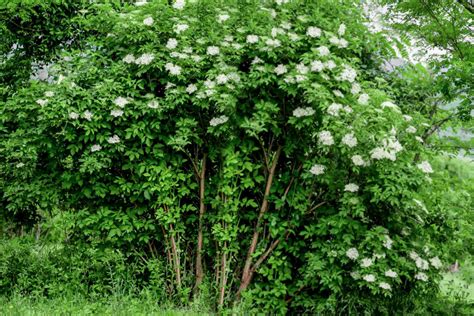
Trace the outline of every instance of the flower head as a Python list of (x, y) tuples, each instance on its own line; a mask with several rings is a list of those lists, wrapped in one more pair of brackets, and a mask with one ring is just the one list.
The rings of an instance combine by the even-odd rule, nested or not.
[(122, 97), (118, 97), (114, 100), (114, 104), (122, 108), (129, 103), (129, 100), (126, 98)]
[(437, 257), (434, 257), (429, 260), (431, 264), (434, 268), (439, 269), (442, 267), (442, 263), (440, 259), (436, 256)]
[(197, 86), (195, 84), (191, 84), (187, 86), (186, 91), (189, 94), (191, 94), (195, 92), (196, 90), (197, 92)]
[(84, 118), (89, 121), (91, 121), (93, 115), (91, 111), (87, 110), (83, 113)]
[(310, 173), (314, 175), (319, 175), (324, 174), (325, 170), (325, 166), (317, 164), (316, 164), (312, 166), (310, 170)]
[(176, 0), (173, 5), (172, 7), (175, 9), (179, 10), (183, 10), (185, 5), (185, 0)]
[(327, 110), (328, 114), (332, 115), (333, 116), (339, 116), (339, 111), (343, 109), (343, 105), (336, 103), (334, 103), (330, 105)]
[(129, 64), (131, 63), (135, 63), (135, 57), (131, 54), (127, 54), (123, 59), (124, 62)]
[(380, 288), (387, 290), (391, 290), (391, 285), (385, 282), (380, 282), (379, 285)]
[(216, 117), (211, 119), (210, 123), (211, 124), (209, 125), (214, 127), (223, 124), (227, 122), (229, 118), (227, 116), (223, 115), (222, 116)]
[(212, 56), (219, 55), (220, 51), (219, 47), (215, 46), (211, 46), (207, 47), (207, 54)]
[(150, 53), (145, 53), (143, 54), (135, 60), (135, 63), (138, 65), (147, 65), (151, 63), (154, 59), (154, 55)]
[(334, 144), (334, 140), (333, 137), (329, 131), (322, 131), (318, 133), (319, 141), (320, 144), (324, 145), (329, 146)]
[(257, 35), (248, 35), (246, 38), (246, 42), (250, 44), (253, 44), (258, 42), (259, 38)]
[(342, 143), (351, 148), (355, 147), (358, 144), (357, 139), (354, 135), (354, 133), (350, 133), (345, 135), (344, 136), (342, 139)]
[(187, 24), (177, 24), (176, 26), (175, 24), (174, 31), (178, 34), (185, 31), (189, 28), (189, 25)]
[(424, 281), (424, 282), (428, 281), (428, 277), (425, 273), (421, 272), (420, 272), (416, 274), (415, 274), (414, 278), (418, 280)]
[(43, 99), (40, 99), (36, 100), (36, 103), (40, 105), (40, 106), (44, 106), (45, 105), (48, 103), (48, 100)]
[(355, 155), (351, 157), (351, 159), (354, 164), (354, 165), (359, 166), (363, 166), (367, 163), (363, 160), (362, 156), (358, 155)]
[(427, 161), (422, 161), (421, 163), (417, 164), (417, 166), (422, 172), (427, 173), (433, 173), (433, 170), (429, 162)]
[(359, 256), (359, 253), (357, 249), (355, 248), (351, 248), (346, 251), (346, 256), (352, 260), (356, 260)]
[(321, 29), (320, 29), (317, 27), (309, 27), (307, 30), (306, 35), (313, 38), (316, 38), (321, 36)]
[(274, 71), (277, 75), (281, 75), (286, 73), (287, 71), (287, 67), (285, 65), (281, 64), (280, 64), (276, 67), (275, 67)]
[(350, 184), (345, 185), (344, 191), (351, 192), (357, 192), (359, 190), (359, 186), (358, 185), (353, 183), (348, 183)]
[(115, 110), (112, 110), (110, 114), (115, 117), (119, 117), (123, 115), (124, 112), (123, 111), (118, 109), (113, 109)]
[(109, 137), (107, 141), (109, 142), (107, 143), (114, 144), (119, 143), (120, 141), (120, 140), (119, 136), (115, 135), (111, 136), (113, 137)]
[(368, 275), (364, 275), (363, 278), (366, 282), (370, 282), (370, 283), (375, 281), (376, 279), (374, 275), (372, 274), (366, 274)]
[(175, 38), (171, 38), (167, 40), (166, 48), (167, 48), (171, 50), (171, 49), (175, 49), (177, 47), (178, 43), (178, 42)]
[(330, 53), (330, 51), (328, 47), (324, 46), (321, 46), (317, 48), (317, 50), (320, 56), (328, 56)]
[(93, 152), (100, 151), (102, 148), (102, 146), (98, 144), (96, 144), (91, 147), (91, 152)]
[(293, 116), (298, 117), (298, 118), (301, 117), (310, 116), (314, 114), (315, 112), (314, 108), (308, 107), (303, 108), (299, 107), (293, 111)]
[(360, 95), (358, 99), (358, 103), (362, 105), (367, 105), (368, 103), (370, 98), (368, 94), (367, 94), (364, 93)]
[(145, 18), (143, 21), (143, 24), (147, 26), (149, 26), (153, 25), (154, 21), (152, 17), (147, 17), (149, 18)]
[(395, 278), (399, 275), (396, 272), (390, 269), (391, 270), (387, 270), (385, 273), (385, 276), (392, 278)]

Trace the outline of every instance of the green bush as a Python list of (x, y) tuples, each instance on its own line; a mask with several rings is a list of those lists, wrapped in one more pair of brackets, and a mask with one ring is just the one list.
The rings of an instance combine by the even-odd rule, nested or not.
[[(116, 260), (117, 252), (94, 258), (96, 249), (110, 248), (162, 259), (163, 269), (147, 270), (164, 292), (185, 304), (194, 293), (214, 297), (216, 309), (242, 299), (249, 310), (283, 313), (387, 313), (410, 310), (415, 305), (426, 304), (436, 295), (441, 274), (440, 236), (451, 232), (442, 220), (435, 230), (432, 222), (446, 210), (426, 207), (430, 202), (422, 190), (430, 184), (432, 150), (423, 145), (421, 125), (426, 121), (421, 113), (403, 112), (394, 102), (389, 85), (380, 75), (379, 65), (392, 47), (381, 35), (369, 33), (359, 8), (351, 1), (232, 1), (156, 2), (116, 10), (106, 5), (91, 4), (91, 15), (85, 14), (85, 24), (98, 24), (98, 33), (86, 39), (81, 50), (65, 49), (52, 66), (49, 82), (31, 81), (1, 104), (0, 173), (6, 214), (37, 212), (50, 206), (73, 213), (66, 224), (72, 242), (93, 244), (85, 258), (61, 255), (60, 260), (78, 260), (79, 271), (89, 271), (72, 280), (85, 291), (112, 291), (114, 285), (105, 267), (127, 280), (128, 265)], [(29, 281), (29, 267), (19, 265), (19, 279), (11, 273), (16, 258), (30, 259), (37, 255), (25, 250), (8, 258), (7, 280), (22, 291), (41, 291), (40, 282)], [(46, 280), (65, 280), (54, 260), (39, 269)], [(61, 291), (61, 282), (46, 291)]]

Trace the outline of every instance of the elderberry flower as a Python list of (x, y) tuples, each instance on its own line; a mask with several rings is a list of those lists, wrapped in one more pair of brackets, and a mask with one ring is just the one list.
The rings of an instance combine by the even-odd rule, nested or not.
[(330, 53), (330, 51), (328, 47), (324, 46), (321, 46), (317, 48), (317, 50), (320, 56), (328, 56)]
[(390, 269), (391, 270), (387, 270), (385, 273), (385, 276), (392, 278), (395, 278), (399, 275), (396, 272)]
[(287, 71), (287, 69), (285, 65), (281, 64), (279, 64), (274, 70), (274, 71), (277, 75), (281, 75), (286, 73)]
[(179, 34), (180, 33), (185, 31), (190, 27), (186, 24), (178, 24), (176, 25), (175, 25), (174, 29), (175, 33)]
[(197, 92), (197, 86), (193, 84), (191, 84), (187, 86), (186, 91), (189, 94), (191, 94), (195, 92), (196, 90)]
[(366, 268), (372, 266), (373, 262), (373, 260), (369, 258), (363, 258), (361, 263), (361, 267)]
[(383, 243), (383, 246), (388, 249), (391, 249), (393, 244), (393, 240), (387, 235), (384, 236), (385, 239)]
[(172, 63), (166, 63), (165, 65), (165, 69), (172, 75), (180, 75), (181, 73), (182, 68), (179, 66)]
[(69, 112), (69, 117), (70, 119), (74, 119), (74, 120), (79, 118), (79, 114), (75, 112), (71, 112), (70, 114)]
[(420, 280), (425, 282), (428, 281), (428, 277), (425, 273), (421, 272), (417, 273), (414, 277), (415, 279)]
[(219, 18), (217, 19), (219, 23), (222, 23), (229, 19), (231, 17), (227, 14), (221, 14), (217, 17)]
[(304, 74), (308, 73), (309, 69), (309, 68), (302, 63), (301, 63), (297, 65), (296, 64), (296, 69), (298, 73), (303, 74)]
[(442, 263), (438, 257), (436, 257), (438, 256), (434, 257), (429, 260), (431, 264), (434, 268), (439, 269), (442, 267)]
[(406, 132), (409, 133), (411, 133), (412, 134), (417, 132), (417, 129), (413, 126), (408, 126), (410, 127), (406, 128)]
[(355, 155), (351, 157), (351, 159), (354, 164), (354, 165), (359, 166), (364, 166), (366, 164), (362, 157), (359, 155)]
[(362, 105), (367, 105), (369, 101), (370, 98), (369, 95), (364, 93), (365, 94), (361, 94), (358, 99), (358, 103)]
[(422, 161), (421, 163), (417, 164), (417, 166), (422, 172), (427, 173), (433, 173), (433, 170), (429, 162), (427, 161)]
[(342, 139), (342, 143), (346, 145), (351, 148), (355, 147), (357, 144), (357, 139), (354, 135), (354, 133), (348, 133), (350, 134), (346, 134)]
[(313, 60), (310, 65), (311, 67), (311, 71), (315, 72), (319, 72), (323, 70), (324, 69), (324, 65), (321, 61), (317, 60)]
[(298, 118), (301, 117), (310, 116), (314, 114), (315, 112), (314, 108), (308, 107), (303, 108), (299, 107), (293, 111), (293, 116), (298, 117)]
[(96, 144), (91, 147), (91, 152), (93, 152), (100, 151), (102, 148), (102, 146), (98, 144)]
[(40, 106), (44, 106), (45, 105), (48, 103), (48, 100), (43, 99), (40, 99), (36, 100), (36, 103), (40, 105)]
[(86, 110), (83, 114), (84, 118), (89, 121), (91, 121), (91, 120), (93, 116), (92, 112), (91, 112), (88, 110)]
[(341, 24), (338, 29), (338, 35), (342, 36), (344, 35), (346, 30), (346, 26), (345, 24)]
[(119, 117), (123, 115), (124, 112), (123, 111), (118, 109), (113, 109), (115, 110), (112, 110), (110, 114), (115, 117)]
[(148, 102), (147, 106), (152, 109), (156, 109), (160, 106), (159, 105), (158, 101), (154, 100), (153, 100), (149, 102)]
[(248, 35), (246, 39), (246, 42), (250, 44), (253, 44), (258, 42), (259, 38), (257, 35)]
[(185, 5), (185, 0), (176, 0), (173, 5), (172, 7), (175, 9), (179, 10), (183, 10)]
[(154, 59), (154, 55), (149, 53), (144, 53), (146, 54), (143, 54), (135, 60), (135, 63), (138, 65), (147, 65), (151, 63)]
[(44, 93), (45, 97), (53, 97), (55, 95), (53, 91), (47, 91)]
[(108, 138), (107, 142), (111, 144), (115, 144), (120, 142), (120, 140), (119, 136), (115, 135), (112, 135), (114, 136)]
[(227, 116), (223, 115), (222, 116), (216, 117), (211, 119), (210, 123), (211, 124), (209, 125), (214, 127), (223, 124), (227, 122), (229, 118)]
[(339, 116), (339, 111), (343, 109), (343, 105), (336, 103), (332, 103), (328, 108), (327, 110), (328, 114), (332, 115), (333, 116)]
[(346, 185), (345, 184), (344, 191), (351, 192), (357, 192), (359, 190), (359, 186), (358, 185), (353, 183), (350, 183)]
[(356, 260), (359, 256), (359, 253), (357, 249), (355, 248), (351, 248), (346, 251), (346, 256), (352, 260)]
[(351, 91), (352, 94), (355, 95), (361, 92), (361, 88), (360, 84), (359, 84), (356, 82), (352, 84)]
[(213, 56), (218, 55), (220, 52), (219, 47), (215, 46), (211, 46), (207, 47), (207, 54)]
[(167, 40), (166, 48), (167, 48), (171, 50), (176, 48), (178, 44), (178, 42), (175, 38), (171, 38)]
[(129, 100), (126, 98), (122, 97), (118, 97), (114, 100), (114, 104), (122, 108), (129, 103)]
[(328, 131), (323, 131), (318, 133), (319, 141), (320, 144), (324, 145), (329, 146), (334, 144), (334, 140), (330, 132)]
[(310, 173), (314, 175), (319, 175), (324, 174), (325, 170), (325, 166), (317, 164), (316, 164), (312, 166), (310, 170)]
[(376, 279), (374, 275), (372, 274), (366, 274), (368, 275), (364, 275), (363, 278), (366, 282), (374, 282)]
[(316, 38), (321, 36), (321, 29), (320, 29), (317, 27), (309, 27), (307, 30), (306, 35), (313, 38)]
[(380, 282), (379, 285), (380, 288), (387, 290), (391, 290), (391, 285), (385, 282)]
[(149, 18), (145, 18), (143, 21), (143, 24), (147, 26), (149, 26), (153, 25), (154, 21), (152, 17), (147, 17)]
[(127, 54), (123, 59), (124, 62), (129, 64), (134, 63), (135, 63), (135, 57), (131, 54)]

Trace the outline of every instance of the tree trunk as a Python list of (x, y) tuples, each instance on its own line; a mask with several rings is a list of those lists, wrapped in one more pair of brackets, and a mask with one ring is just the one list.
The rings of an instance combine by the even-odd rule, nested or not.
[(205, 192), (205, 183), (206, 165), (207, 155), (204, 153), (202, 163), (199, 180), (200, 191), (199, 192), (199, 199), (200, 203), (199, 212), (199, 218), (198, 237), (197, 244), (196, 265), (195, 270), (196, 268), (196, 276), (195, 291), (198, 291), (203, 279), (204, 271), (203, 273), (202, 258), (203, 234), (203, 218), (205, 213), (206, 207), (204, 202)]

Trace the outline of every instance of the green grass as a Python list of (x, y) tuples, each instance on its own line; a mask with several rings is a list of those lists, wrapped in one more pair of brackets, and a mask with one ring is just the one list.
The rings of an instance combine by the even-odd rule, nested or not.
[(15, 296), (9, 299), (0, 297), (0, 315), (17, 316), (30, 316), (79, 315), (102, 315), (106, 316), (111, 315), (117, 316), (144, 315), (160, 315), (169, 316), (192, 315), (208, 315), (192, 308), (179, 310), (165, 307), (161, 307), (151, 300), (131, 298), (132, 297), (112, 297), (95, 301), (87, 300), (80, 297), (68, 297), (53, 299), (38, 299), (36, 300), (19, 296)]

